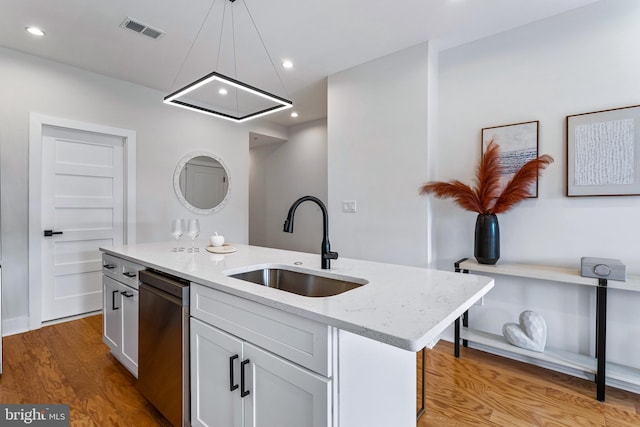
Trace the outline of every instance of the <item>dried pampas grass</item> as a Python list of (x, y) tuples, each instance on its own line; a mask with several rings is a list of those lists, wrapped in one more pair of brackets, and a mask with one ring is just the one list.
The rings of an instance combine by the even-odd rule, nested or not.
[(473, 188), (457, 180), (446, 182), (431, 182), (424, 185), (420, 188), (420, 195), (433, 193), (437, 198), (452, 198), (461, 207), (466, 210), (483, 214), (499, 214), (505, 212), (529, 196), (529, 189), (542, 170), (554, 161), (552, 157), (545, 154), (529, 161), (519, 169), (500, 192), (500, 185), (501, 169), (499, 159), (499, 145), (492, 140), (488, 145), (485, 153), (476, 171), (476, 186)]

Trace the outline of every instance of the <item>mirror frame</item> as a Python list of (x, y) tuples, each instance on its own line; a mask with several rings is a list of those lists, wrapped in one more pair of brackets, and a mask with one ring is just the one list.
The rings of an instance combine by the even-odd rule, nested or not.
[[(220, 157), (212, 153), (204, 151), (195, 151), (184, 156), (178, 163), (175, 169), (173, 178), (174, 190), (182, 205), (192, 212), (200, 214), (212, 214), (219, 211), (228, 203), (231, 192), (231, 179), (228, 167), (226, 165)], [(180, 186), (180, 175), (186, 164), (191, 160), (201, 156), (210, 157), (217, 161), (223, 168), (227, 177), (227, 191), (222, 201), (212, 208), (206, 209), (197, 208), (188, 202), (182, 193)]]

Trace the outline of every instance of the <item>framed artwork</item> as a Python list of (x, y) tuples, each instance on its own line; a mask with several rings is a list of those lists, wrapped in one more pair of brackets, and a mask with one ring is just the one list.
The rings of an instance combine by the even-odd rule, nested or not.
[(567, 170), (566, 195), (570, 197), (591, 196), (640, 195), (640, 106), (633, 106), (567, 116), (566, 121), (567, 155)]
[[(521, 123), (483, 128), (482, 131), (482, 150), (483, 156), (489, 142), (493, 140), (500, 146), (500, 162), (503, 174), (501, 181), (502, 188), (506, 184), (521, 167), (527, 162), (538, 157), (539, 120)], [(537, 178), (530, 188), (530, 198), (538, 198), (538, 182)]]

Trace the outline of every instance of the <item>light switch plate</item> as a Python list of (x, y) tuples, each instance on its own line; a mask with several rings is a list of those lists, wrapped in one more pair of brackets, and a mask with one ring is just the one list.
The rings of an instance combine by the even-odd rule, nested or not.
[(357, 211), (357, 207), (356, 202), (355, 200), (344, 200), (342, 203), (342, 208), (343, 212), (346, 212), (353, 213)]

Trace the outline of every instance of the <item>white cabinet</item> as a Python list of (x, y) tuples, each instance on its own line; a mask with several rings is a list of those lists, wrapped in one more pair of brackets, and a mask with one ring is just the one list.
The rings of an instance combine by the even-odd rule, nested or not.
[(121, 299), (120, 292), (122, 289), (122, 285), (112, 279), (103, 276), (103, 341), (108, 345), (112, 352), (120, 352), (122, 341), (122, 330)]
[(130, 288), (121, 292), (122, 322), (122, 343), (121, 350), (122, 358), (120, 359), (125, 366), (137, 377), (138, 365), (138, 316), (139, 298), (137, 290)]
[(316, 374), (192, 317), (191, 322), (192, 426), (212, 426), (317, 427), (331, 425), (331, 380)]
[(267, 427), (276, 426), (307, 426), (311, 427), (330, 426), (331, 406), (331, 380), (304, 369), (282, 358), (278, 357), (251, 344), (245, 343), (243, 353), (245, 366), (247, 379), (245, 381), (249, 395), (245, 396), (244, 414), (245, 426)]
[(104, 254), (103, 262), (103, 341), (110, 349), (113, 355), (131, 372), (137, 377), (138, 373), (138, 284), (137, 273), (145, 267), (111, 256)]
[(130, 371), (137, 377), (138, 365), (138, 291), (108, 277), (103, 276), (103, 341), (110, 348), (113, 355)]
[(213, 327), (191, 318), (190, 329), (191, 379), (191, 418), (193, 426), (219, 426), (238, 427), (242, 426), (242, 401), (239, 395), (238, 376), (240, 359), (242, 354), (242, 341)]
[(416, 379), (415, 353), (403, 350), (299, 316), (195, 283), (190, 284), (191, 339), (191, 417), (193, 426), (312, 427), (359, 427), (415, 426), (415, 401)]

